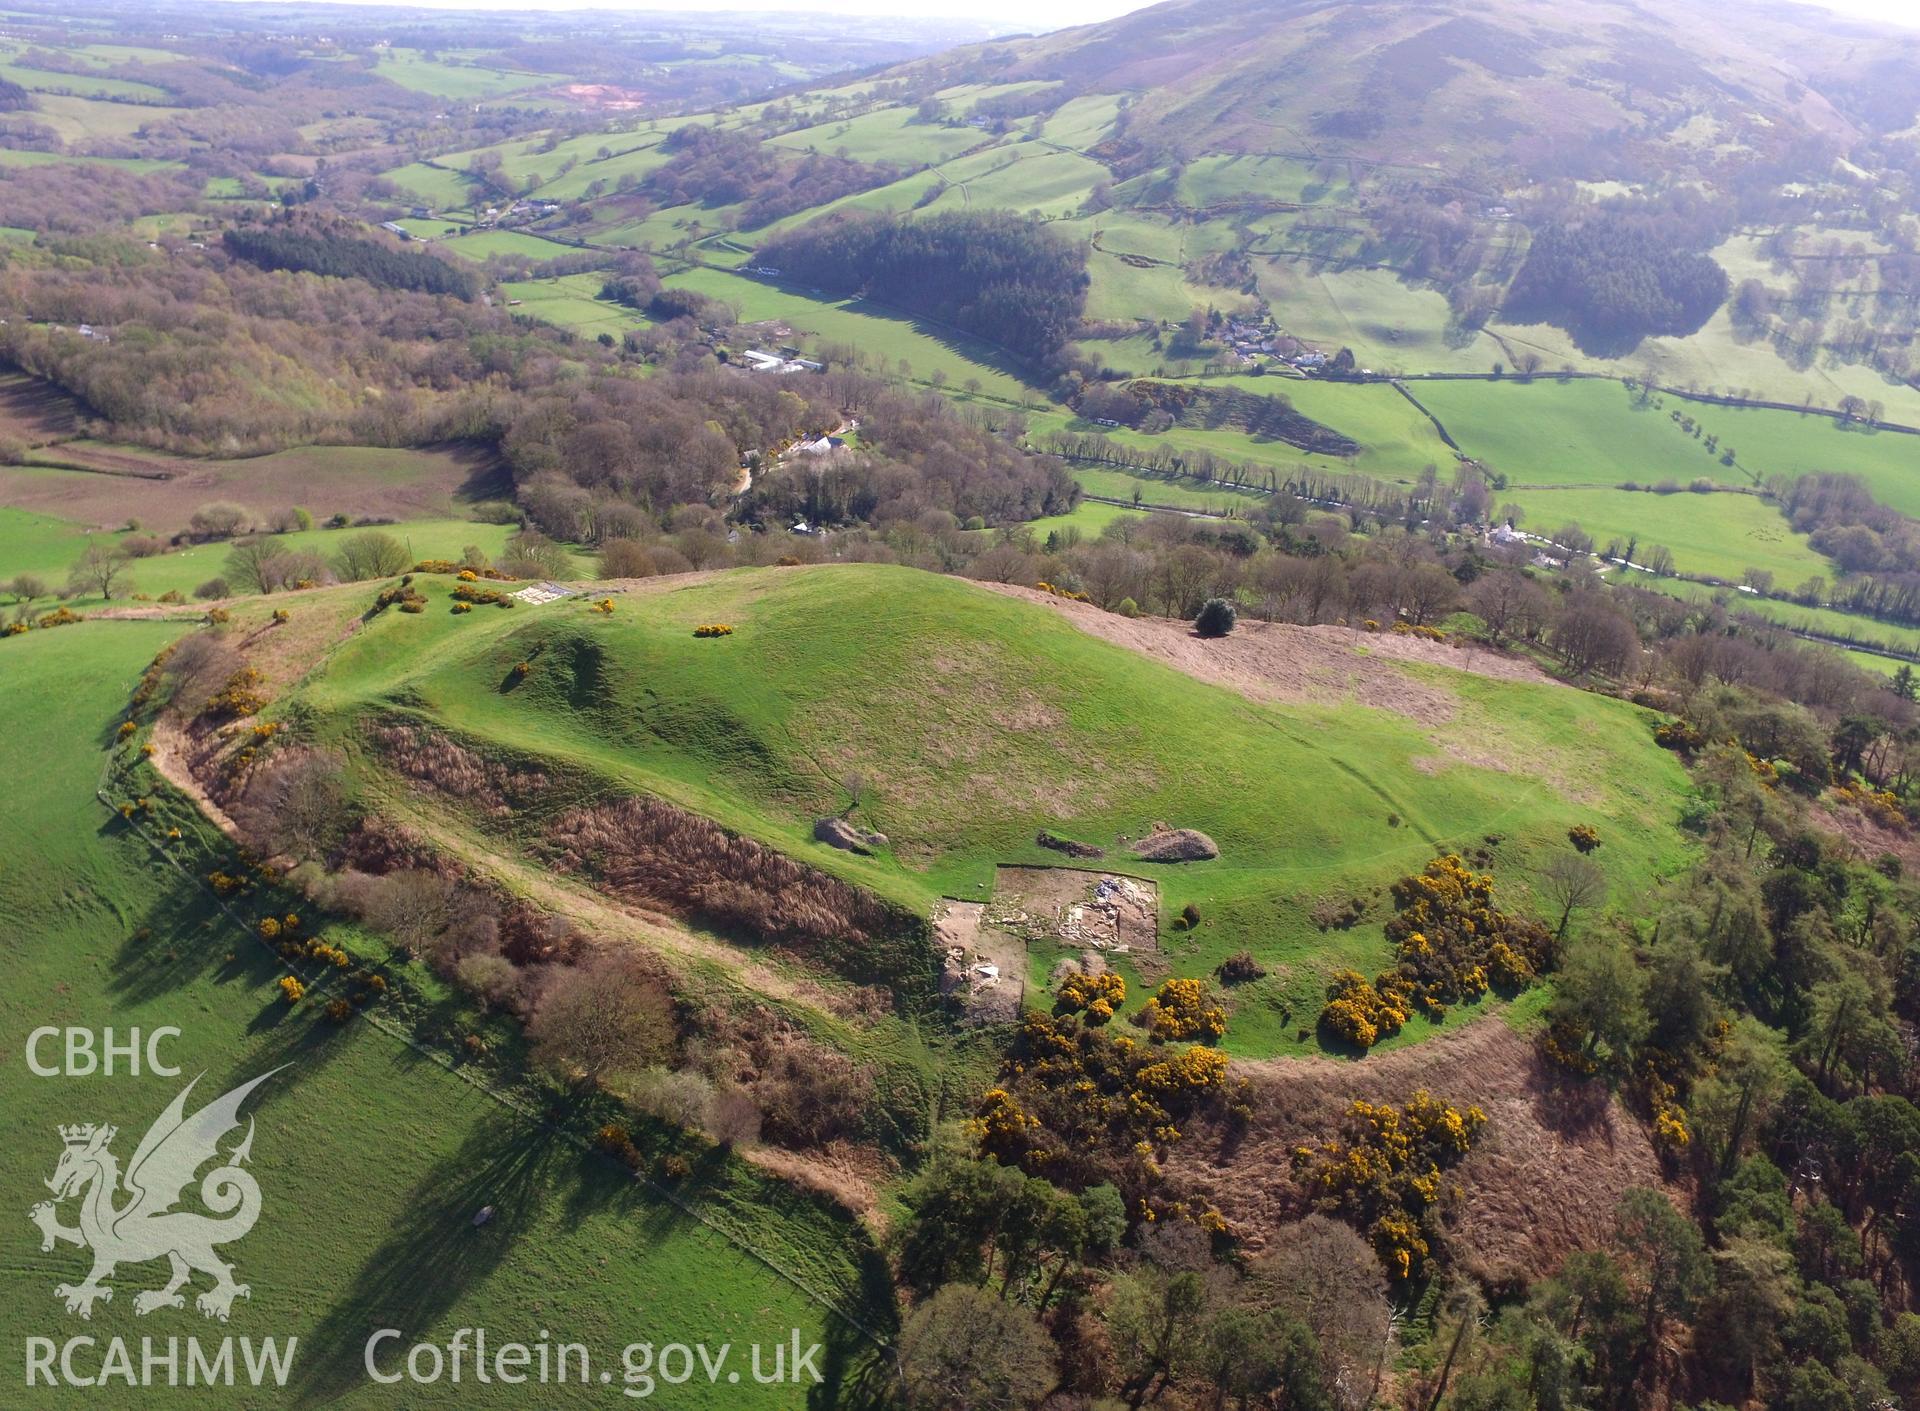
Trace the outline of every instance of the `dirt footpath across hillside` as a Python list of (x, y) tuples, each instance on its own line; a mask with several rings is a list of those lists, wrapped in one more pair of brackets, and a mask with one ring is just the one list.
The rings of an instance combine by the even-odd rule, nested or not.
[(1448, 692), (1394, 668), (1396, 661), (1439, 665), (1497, 679), (1554, 684), (1551, 678), (1530, 663), (1478, 647), (1453, 645), (1389, 633), (1369, 633), (1338, 626), (1305, 627), (1243, 621), (1228, 638), (1202, 639), (1187, 622), (1153, 617), (1127, 618), (1036, 590), (984, 582), (978, 586), (1053, 608), (1086, 633), (1157, 659), (1189, 675), (1265, 701), (1335, 704), (1348, 701), (1391, 710), (1432, 726), (1450, 719), (1455, 705)]
[(1602, 1083), (1572, 1078), (1541, 1057), (1532, 1041), (1492, 1013), (1423, 1043), (1354, 1061), (1323, 1058), (1250, 1061), (1234, 1065), (1253, 1085), (1253, 1125), (1240, 1139), (1223, 1142), (1201, 1137), (1175, 1145), (1169, 1152), (1168, 1173), (1203, 1192), (1256, 1248), (1311, 1207), (1291, 1174), (1294, 1148), (1335, 1133), (1353, 1099), (1402, 1102), (1419, 1088), (1453, 1104), (1477, 1104), (1490, 1119), (1476, 1148), (1455, 1172), (1464, 1197), (1453, 1225), (1456, 1254), (1474, 1274), (1494, 1284), (1546, 1273), (1571, 1250), (1598, 1245), (1609, 1233), (1619, 1193), (1630, 1185), (1662, 1185), (1660, 1164), (1644, 1127), (1620, 1107)]

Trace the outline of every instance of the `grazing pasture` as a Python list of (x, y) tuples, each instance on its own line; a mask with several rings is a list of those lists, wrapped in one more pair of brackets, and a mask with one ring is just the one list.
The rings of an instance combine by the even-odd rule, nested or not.
[(1750, 567), (1773, 573), (1776, 584), (1788, 588), (1815, 576), (1831, 578), (1834, 565), (1811, 547), (1805, 535), (1795, 534), (1773, 504), (1754, 495), (1632, 492), (1605, 488), (1510, 489), (1500, 499), (1515, 501), (1525, 512), (1522, 528), (1549, 537), (1568, 524), (1577, 524), (1603, 549), (1612, 541), (1670, 548), (1677, 571), (1738, 583)]
[[(1125, 955), (1115, 960), (1133, 981), (1168, 972), (1203, 975), (1233, 950), (1250, 947), (1280, 978), (1243, 1000), (1228, 1042), (1249, 1053), (1310, 1050), (1290, 1019), (1309, 1025), (1326, 972), (1344, 963), (1377, 970), (1388, 952), (1376, 925), (1321, 932), (1308, 915), (1317, 899), (1368, 896), (1439, 849), (1501, 834), (1501, 869), (1516, 890), (1576, 822), (1591, 822), (1609, 841), (1604, 860), (1619, 886), (1642, 886), (1677, 864), (1670, 821), (1686, 787), (1678, 765), (1651, 742), (1650, 718), (1635, 708), (1539, 681), (1495, 680), (1372, 654), (1360, 634), (1252, 627), (1219, 646), (1196, 644), (1185, 624), (1133, 623), (1095, 613), (1089, 630), (1138, 632), (1138, 651), (1098, 639), (1052, 606), (909, 570), (869, 565), (741, 572), (645, 584), (601, 616), (581, 600), (508, 613), (385, 615), (354, 636), (304, 692), (329, 715), (406, 706), (479, 749), (555, 762), (671, 801), (921, 911), (939, 895), (978, 898), (1001, 863), (1056, 863), (1033, 839), (1041, 827), (1106, 847), (1115, 860), (1157, 819), (1203, 830), (1221, 846), (1218, 860), (1152, 869), (1163, 901), (1162, 953), (1143, 970)], [(846, 808), (842, 778), (857, 771), (867, 782), (855, 819), (891, 839), (878, 856), (861, 858), (812, 842), (812, 820)], [(1191, 901), (1204, 918), (1197, 931), (1173, 932), (1169, 920)], [(713, 621), (735, 627), (725, 639), (697, 640), (692, 628)], [(500, 689), (516, 661), (535, 663), (523, 687)]]
[[(392, 1388), (371, 1383), (361, 1363), (368, 1332), (387, 1325), (441, 1344), (459, 1327), (487, 1326), (495, 1340), (582, 1342), (619, 1387), (622, 1348), (644, 1340), (730, 1343), (823, 1342), (822, 1372), (836, 1377), (855, 1335), (802, 1291), (720, 1233), (363, 1018), (338, 1026), (320, 1013), (328, 987), (289, 1007), (276, 984), (286, 968), (247, 928), (254, 901), (237, 917), (216, 907), (199, 876), (213, 863), (232, 865), (209, 828), (153, 780), (157, 818), (184, 826), (165, 856), (94, 797), (127, 696), (147, 661), (181, 629), (151, 622), (92, 622), (0, 642), (0, 736), (34, 766), (13, 780), (0, 845), (36, 885), (0, 891), (11, 970), (0, 1004), (0, 1039), (16, 1056), (40, 1024), (180, 1030), (169, 1053), (184, 1077), (31, 1079), (22, 1063), (8, 1064), (0, 1120), (0, 1167), (10, 1190), (37, 1191), (59, 1156), (58, 1123), (114, 1122), (123, 1159), (190, 1076), (199, 1102), (278, 1067), (247, 1108), (257, 1119), (250, 1166), (263, 1193), (260, 1225), (224, 1250), (249, 1288), (219, 1332), (298, 1341), (286, 1387), (303, 1405), (391, 1406)], [(870, 1325), (887, 1328), (892, 1309), (864, 1298), (860, 1261), (870, 1246), (852, 1222), (710, 1150), (676, 1194)], [(5, 1271), (0, 1330), (10, 1343), (74, 1333), (51, 1289), (85, 1271), (83, 1254), (63, 1245), (46, 1254), (24, 1238)], [(189, 1309), (137, 1316), (132, 1295), (164, 1278), (163, 1266), (124, 1264), (113, 1280), (120, 1294), (82, 1327), (95, 1338), (208, 1334), (214, 1326)], [(524, 1404), (524, 1390), (470, 1376), (461, 1383), (408, 1387), (408, 1406), (505, 1408)], [(111, 1406), (260, 1405), (250, 1390), (129, 1390), (110, 1385), (87, 1399)], [(791, 1406), (793, 1389), (728, 1383), (675, 1388), (677, 1404), (700, 1407)], [(511, 1035), (422, 978), (426, 1028)], [(604, 1403), (607, 1387), (545, 1387), (559, 1405)], [(357, 951), (367, 942), (343, 927), (329, 937)], [(36, 1394), (38, 1406), (78, 1404), (67, 1393)]]

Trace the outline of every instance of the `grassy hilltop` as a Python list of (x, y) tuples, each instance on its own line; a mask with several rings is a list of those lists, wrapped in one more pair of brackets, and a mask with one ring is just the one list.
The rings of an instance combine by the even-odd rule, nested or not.
[[(1162, 943), (1174, 973), (1200, 975), (1243, 948), (1277, 972), (1274, 984), (1243, 995), (1230, 1043), (1254, 1053), (1299, 1046), (1282, 1014), (1310, 1015), (1329, 968), (1381, 965), (1388, 952), (1375, 924), (1322, 933), (1307, 914), (1313, 902), (1372, 891), (1447, 848), (1468, 849), (1501, 834), (1502, 871), (1516, 880), (1583, 822), (1608, 839), (1603, 859), (1622, 895), (1675, 868), (1673, 824), (1685, 786), (1679, 767), (1652, 743), (1647, 715), (1621, 703), (1545, 684), (1489, 680), (1429, 665), (1392, 667), (1419, 701), (1418, 721), (1333, 685), (1320, 703), (1264, 704), (1087, 635), (1049, 609), (923, 572), (853, 565), (740, 572), (617, 598), (610, 616), (582, 601), (453, 616), (444, 579), (430, 579), (425, 614), (384, 614), (339, 649), (290, 701), (323, 715), (326, 734), (352, 747), (374, 723), (408, 718), (444, 727), (471, 750), (590, 779), (491, 827), (512, 848), (582, 794), (636, 791), (666, 799), (924, 914), (938, 896), (981, 899), (1000, 864), (1062, 862), (1034, 841), (1041, 828), (1109, 849), (1108, 864), (1160, 882)], [(1222, 849), (1216, 861), (1160, 867), (1126, 859), (1124, 843), (1158, 821), (1208, 832)], [(850, 775), (866, 780), (855, 821), (886, 834), (891, 846), (866, 859), (812, 842), (812, 821), (845, 810)], [(1191, 902), (1204, 918), (1196, 932), (1178, 936), (1169, 923)], [(732, 636), (699, 640), (694, 626), (729, 623)], [(1038, 980), (1055, 957), (1035, 955)]]

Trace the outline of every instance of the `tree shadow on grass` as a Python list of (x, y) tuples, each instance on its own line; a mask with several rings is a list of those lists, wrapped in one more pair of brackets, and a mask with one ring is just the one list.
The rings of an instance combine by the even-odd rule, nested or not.
[(504, 460), (490, 448), (473, 442), (459, 442), (451, 448), (455, 460), (467, 476), (455, 492), (455, 499), (467, 503), (493, 500), (510, 499), (513, 492), (512, 476)]
[(250, 936), (244, 934), (212, 903), (199, 883), (164, 866), (154, 868), (155, 885), (146, 908), (112, 957), (107, 983), (107, 992), (117, 1000), (143, 999), (205, 980), (251, 986), (267, 983), (279, 968), (273, 957)]
[[(510, 1113), (475, 1130), (455, 1155), (438, 1163), (409, 1193), (400, 1225), (362, 1265), (353, 1282), (312, 1336), (313, 1354), (304, 1358), (297, 1382), (297, 1405), (323, 1405), (365, 1382), (364, 1346), (371, 1331), (389, 1327), (402, 1330), (401, 1348), (428, 1335), (473, 1286), (490, 1277), (530, 1228), (553, 1183), (575, 1159), (575, 1149), (542, 1125)], [(475, 1213), (490, 1205), (494, 1213), (485, 1225), (474, 1226)]]
[[(570, 1224), (618, 1208), (624, 1200), (648, 1244), (664, 1244), (705, 1223), (675, 1201), (699, 1208), (763, 1211), (769, 1225), (784, 1221), (832, 1221), (833, 1215), (813, 1199), (755, 1172), (741, 1172), (725, 1148), (678, 1142), (672, 1148), (690, 1162), (688, 1173), (669, 1182), (637, 1181), (617, 1160), (597, 1154), (587, 1159), (575, 1189), (569, 1193), (566, 1212)], [(895, 1405), (895, 1377), (888, 1345), (898, 1332), (894, 1288), (885, 1259), (852, 1221), (842, 1233), (854, 1278), (849, 1282), (801, 1290), (822, 1314), (820, 1384), (808, 1388), (807, 1405), (822, 1408), (881, 1408)], [(746, 1257), (757, 1245), (750, 1228), (725, 1238)], [(761, 1257), (779, 1261), (778, 1240)], [(751, 1187), (756, 1181), (765, 1184), (759, 1200)], [(783, 1277), (769, 1267), (769, 1277)], [(833, 1307), (818, 1303), (823, 1296)]]
[[(823, 1335), (822, 1383), (808, 1394), (809, 1407), (864, 1410), (897, 1405), (898, 1380), (891, 1345), (898, 1338), (897, 1295), (885, 1257), (865, 1241), (853, 1255), (858, 1265), (858, 1303), (848, 1310), (858, 1316), (865, 1327), (856, 1327), (841, 1316), (829, 1316)], [(875, 1339), (884, 1340), (889, 1346), (880, 1346)]]
[(1605, 1130), (1611, 1120), (1613, 1101), (1612, 1089), (1602, 1080), (1566, 1072), (1543, 1059), (1536, 1059), (1526, 1077), (1526, 1088), (1532, 1113), (1543, 1127), (1570, 1140), (1589, 1139)]
[[(277, 997), (263, 1005), (263, 1016), (255, 1020), (249, 1031), (264, 1040), (246, 1048), (216, 1083), (210, 1082), (196, 1090), (196, 1099), (204, 1101), (270, 1072), (275, 1074), (273, 1080), (262, 1085), (249, 1100), (247, 1110), (255, 1116), (264, 1115), (284, 1101), (294, 1100), (301, 1087), (345, 1053), (355, 1038), (350, 1032), (305, 1006), (289, 1006)], [(271, 1015), (275, 1022), (263, 1026), (261, 1019)]]
[[(875, 1408), (894, 1405), (895, 1381), (890, 1353), (874, 1339), (891, 1340), (897, 1332), (894, 1287), (884, 1258), (851, 1227), (844, 1232), (849, 1245), (846, 1252), (856, 1271), (854, 1284), (816, 1289), (808, 1297), (822, 1313), (821, 1355), (817, 1364), (822, 1381), (808, 1390), (807, 1406), (825, 1408)], [(673, 1185), (673, 1195), (692, 1205), (737, 1184), (742, 1176), (730, 1168), (730, 1153), (716, 1145), (691, 1158), (691, 1171)], [(641, 1223), (648, 1241), (663, 1242), (683, 1233), (696, 1218), (670, 1200), (651, 1193), (652, 1202)], [(768, 1181), (767, 1221), (829, 1219), (810, 1199), (798, 1191)], [(818, 1303), (817, 1296), (825, 1296), (859, 1324)]]

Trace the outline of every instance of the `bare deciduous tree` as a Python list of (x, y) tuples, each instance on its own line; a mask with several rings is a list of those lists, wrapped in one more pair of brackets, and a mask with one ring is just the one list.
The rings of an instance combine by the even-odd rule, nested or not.
[(97, 592), (103, 599), (112, 600), (116, 587), (121, 586), (131, 567), (131, 558), (118, 544), (96, 540), (88, 545), (71, 570), (70, 583), (77, 590)]
[(169, 709), (183, 717), (196, 716), (207, 702), (244, 663), (242, 656), (225, 635), (216, 631), (204, 631), (181, 639), (162, 663), (162, 676), (170, 685), (167, 701)]
[(527, 1029), (541, 1061), (556, 1071), (589, 1081), (665, 1063), (672, 1057), (676, 1034), (673, 998), (663, 979), (632, 957), (608, 955), (558, 970), (538, 999)]
[(389, 534), (370, 530), (351, 536), (344, 541), (334, 559), (334, 568), (342, 581), (358, 581), (402, 573), (409, 567), (410, 557), (404, 544)]
[(387, 934), (395, 948), (407, 956), (429, 948), (452, 928), (459, 916), (460, 891), (456, 883), (424, 869), (407, 869), (385, 875), (374, 885), (365, 901), (365, 919), (375, 928)]
[(285, 854), (302, 861), (326, 857), (343, 835), (350, 820), (347, 795), (342, 779), (344, 760), (333, 752), (300, 749), (286, 752), (272, 760), (248, 789), (243, 808), (246, 826), (274, 855)]
[(1287, 1228), (1284, 1240), (1276, 1241), (1273, 1252), (1253, 1262), (1248, 1274), (1264, 1301), (1296, 1317), (1313, 1332), (1324, 1386), (1341, 1411), (1357, 1411), (1373, 1402), (1384, 1369), (1389, 1340), (1390, 1313), (1386, 1280), (1378, 1258), (1365, 1238), (1348, 1225), (1316, 1213)]
[(1556, 855), (1543, 870), (1537, 884), (1541, 896), (1551, 909), (1557, 911), (1556, 938), (1563, 939), (1572, 916), (1575, 912), (1598, 904), (1604, 900), (1607, 887), (1605, 873), (1591, 859), (1577, 853), (1569, 852)]
[(947, 1285), (917, 1309), (904, 1328), (899, 1347), (901, 1378), (908, 1406), (915, 1411), (1019, 1411), (1037, 1404), (1057, 1380), (1054, 1347), (1035, 1315), (1026, 1308), (965, 1284)]

